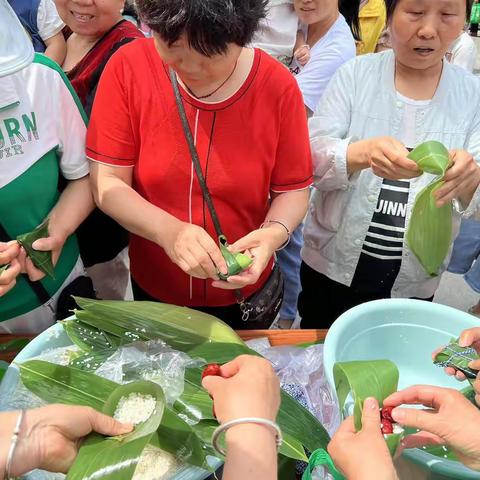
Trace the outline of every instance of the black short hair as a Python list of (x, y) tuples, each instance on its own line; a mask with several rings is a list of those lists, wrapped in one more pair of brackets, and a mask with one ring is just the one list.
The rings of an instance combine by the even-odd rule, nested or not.
[(355, 40), (359, 41), (361, 38), (360, 25), (359, 16), (360, 6), (361, 0), (339, 0), (339, 9), (340, 13), (344, 16), (346, 21), (350, 28)]
[(177, 41), (181, 35), (185, 34), (191, 47), (200, 53), (207, 56), (225, 53), (230, 42), (242, 47), (251, 41), (261, 19), (265, 17), (267, 0), (136, 0), (136, 5), (141, 19), (169, 45)]
[[(400, 0), (385, 0), (386, 7), (387, 13), (387, 19), (390, 20), (394, 12), (399, 1)], [(466, 0), (466, 18), (467, 22), (469, 21), (470, 17), (473, 0)]]

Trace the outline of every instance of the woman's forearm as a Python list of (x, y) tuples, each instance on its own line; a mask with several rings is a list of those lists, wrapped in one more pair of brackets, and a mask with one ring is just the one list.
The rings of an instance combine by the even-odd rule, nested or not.
[(182, 222), (165, 211), (155, 206), (145, 199), (123, 180), (117, 177), (103, 174), (100, 179), (93, 178), (93, 189), (95, 200), (99, 208), (114, 219), (131, 233), (142, 237), (164, 247), (169, 237), (175, 235)]
[(78, 227), (92, 211), (94, 207), (94, 203), (88, 176), (77, 180), (69, 181), (68, 185), (61, 195), (57, 203), (50, 213), (49, 218), (49, 230), (53, 230), (57, 232), (61, 232), (66, 238), (75, 232)]
[(232, 428), (226, 433), (227, 447), (227, 453), (223, 476), (224, 480), (239, 480), (252, 479), (273, 480), (277, 480), (277, 453), (274, 434), (266, 427), (260, 425), (250, 424), (243, 424)]

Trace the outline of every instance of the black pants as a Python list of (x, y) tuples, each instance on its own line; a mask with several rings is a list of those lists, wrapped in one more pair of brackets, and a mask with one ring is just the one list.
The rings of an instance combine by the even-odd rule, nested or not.
[[(304, 262), (302, 262), (300, 273), (302, 290), (299, 296), (298, 305), (298, 309), (301, 320), (301, 328), (306, 329), (328, 329), (339, 316), (348, 310), (360, 304), (367, 302), (391, 297), (384, 293), (373, 293), (360, 291), (339, 283), (316, 271), (310, 267)], [(433, 297), (420, 300), (432, 301)]]
[[(242, 322), (242, 313), (238, 304), (236, 304), (226, 306), (216, 307), (206, 307), (202, 306), (198, 307), (189, 307), (191, 308), (214, 316), (222, 320), (235, 330), (243, 330), (251, 327), (247, 326), (243, 320)], [(139, 286), (131, 276), (132, 287), (134, 299), (138, 301), (147, 301), (162, 302), (162, 300), (153, 297)]]

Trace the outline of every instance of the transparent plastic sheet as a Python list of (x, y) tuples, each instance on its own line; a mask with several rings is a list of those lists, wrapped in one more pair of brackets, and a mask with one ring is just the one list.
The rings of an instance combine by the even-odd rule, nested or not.
[(187, 354), (174, 350), (161, 341), (152, 340), (145, 342), (136, 342), (120, 348), (95, 371), (96, 375), (118, 383), (128, 383), (134, 380), (142, 379), (154, 382), (161, 386), (164, 391), (167, 403), (170, 407), (183, 394), (185, 368), (199, 366), (203, 363), (191, 359)]

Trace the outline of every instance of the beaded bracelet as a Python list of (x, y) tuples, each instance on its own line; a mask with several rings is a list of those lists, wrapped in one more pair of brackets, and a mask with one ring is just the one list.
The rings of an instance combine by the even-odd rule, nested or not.
[(226, 451), (218, 445), (218, 441), (221, 434), (226, 431), (230, 428), (237, 425), (244, 424), (257, 424), (269, 427), (277, 434), (275, 439), (277, 448), (278, 449), (282, 446), (283, 440), (282, 433), (278, 425), (274, 422), (266, 419), (254, 417), (244, 417), (246, 418), (241, 418), (227, 422), (219, 426), (214, 432), (212, 436), (212, 445), (215, 450), (222, 456), (226, 456)]
[(6, 465), (5, 476), (4, 478), (7, 480), (14, 480), (14, 477), (12, 477), (11, 472), (12, 465), (15, 452), (19, 437), (19, 435), (25, 413), (25, 410), (22, 409), (19, 414), (12, 436), (11, 443), (8, 453)]
[(282, 222), (277, 220), (266, 220), (261, 224), (260, 229), (264, 228), (265, 225), (269, 223), (278, 224), (280, 225), (286, 230), (288, 238), (287, 239), (277, 250), (278, 251), (283, 250), (290, 242), (291, 237), (291, 233), (287, 226)]

